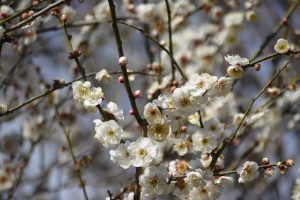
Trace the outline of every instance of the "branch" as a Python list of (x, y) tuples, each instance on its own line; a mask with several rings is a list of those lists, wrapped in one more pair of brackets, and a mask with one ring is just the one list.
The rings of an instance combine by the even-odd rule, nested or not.
[(215, 164), (222, 153), (228, 144), (232, 143), (232, 142), (235, 138), (239, 130), (242, 126), (252, 107), (257, 99), (264, 93), (274, 80), (288, 65), (288, 64), (293, 61), (289, 61), (279, 70), (277, 72), (265, 86), (250, 102), (246, 111), (243, 117), (235, 130), (229, 138), (225, 138), (221, 144), (217, 148), (217, 149), (216, 153), (212, 153), (212, 160), (209, 167), (212, 169), (214, 168)]
[(272, 32), (266, 37), (261, 45), (252, 58), (251, 61), (255, 59), (263, 53), (263, 51), (271, 40), (272, 40), (285, 24), (284, 23), (282, 20), (282, 19), (287, 20), (289, 19), (291, 15), (295, 10), (299, 4), (300, 2), (300, 0), (297, 0), (293, 3), (292, 3), (286, 12), (283, 16), (278, 24)]
[[(41, 98), (45, 97), (53, 92), (57, 90), (62, 89), (72, 84), (72, 83), (83, 79), (82, 77), (75, 79), (69, 82), (56, 86), (53, 87), (53, 88), (41, 93), (38, 95), (14, 107), (10, 109), (4, 113), (0, 114), (0, 117), (10, 114), (23, 107)], [(137, 74), (147, 76), (155, 76), (153, 75), (141, 72), (135, 71), (137, 72), (128, 72), (129, 75), (133, 74)], [(109, 74), (114, 75), (118, 75), (123, 73), (121, 72), (110, 72)], [(91, 73), (86, 76), (87, 77), (91, 77), (96, 75), (96, 73)]]
[[(141, 116), (139, 113), (135, 100), (135, 98), (132, 92), (128, 76), (127, 68), (126, 64), (122, 66), (120, 66), (123, 74), (124, 80), (124, 85), (132, 108), (134, 112), (134, 115), (138, 123), (144, 130), (144, 134), (146, 134), (146, 130), (145, 126), (146, 124), (144, 118), (143, 120)], [(124, 57), (124, 55), (121, 37), (120, 34), (117, 22), (117, 19), (115, 10), (115, 6), (113, 0), (108, 0), (111, 15), (112, 19), (112, 25), (115, 37), (117, 47), (119, 56), (119, 58)]]
[(128, 24), (124, 22), (118, 21), (117, 23), (127, 26), (136, 30), (141, 33), (146, 37), (148, 38), (158, 46), (169, 55), (169, 56), (172, 60), (175, 66), (181, 75), (183, 80), (186, 81), (188, 81), (188, 79), (184, 72), (176, 61), (174, 57), (171, 54), (171, 53), (166, 47), (159, 43), (159, 41), (158, 41), (154, 38), (148, 33), (147, 33), (142, 29), (136, 27), (132, 25)]
[(63, 130), (63, 132), (67, 141), (69, 151), (71, 155), (73, 162), (75, 171), (79, 181), (80, 185), (81, 189), (82, 188), (85, 200), (88, 200), (88, 197), (86, 189), (86, 184), (82, 177), (81, 172), (80, 165), (78, 168), (77, 164), (77, 160), (74, 152), (73, 147), (70, 136), (69, 132), (66, 129), (62, 121), (62, 120), (59, 115), (57, 109), (56, 112), (56, 117), (58, 120), (59, 124)]
[(259, 63), (273, 58), (281, 55), (291, 55), (291, 54), (295, 55), (300, 53), (300, 50), (293, 51), (291, 50), (286, 53), (284, 54), (277, 53), (273, 53), (269, 55), (263, 57), (251, 62), (251, 63), (248, 64), (241, 67), (246, 68), (253, 67), (254, 65)]
[[(169, 41), (169, 45), (170, 57), (174, 58), (173, 49), (172, 34), (171, 17), (171, 11), (170, 7), (169, 2), (168, 0), (165, 0), (166, 8), (167, 8), (168, 20), (168, 29)], [(172, 76), (172, 80), (175, 80), (175, 68), (174, 63), (172, 58), (171, 60)]]
[(5, 31), (5, 33), (8, 33), (13, 31), (17, 29), (22, 27), (28, 23), (32, 21), (38, 17), (45, 14), (47, 12), (53, 8), (62, 4), (65, 3), (65, 0), (60, 0), (56, 2), (52, 4), (51, 4), (45, 8), (39, 11), (33, 15), (26, 19), (22, 21), (17, 24), (12, 26)]

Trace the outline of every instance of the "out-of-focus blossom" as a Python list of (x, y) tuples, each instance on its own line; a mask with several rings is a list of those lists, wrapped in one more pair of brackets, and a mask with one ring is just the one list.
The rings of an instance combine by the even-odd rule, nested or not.
[(281, 38), (279, 39), (278, 39), (274, 47), (274, 50), (278, 53), (283, 54), (288, 52), (290, 47), (289, 46), (289, 42), (285, 39)]
[(256, 162), (250, 161), (248, 161), (243, 164), (243, 167), (239, 168), (237, 171), (237, 172), (240, 176), (238, 180), (239, 183), (245, 183), (250, 182), (255, 179), (259, 176), (258, 165)]

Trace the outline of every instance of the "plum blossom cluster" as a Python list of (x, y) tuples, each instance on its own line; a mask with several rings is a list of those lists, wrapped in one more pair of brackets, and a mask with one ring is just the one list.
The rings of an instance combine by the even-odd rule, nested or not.
[[(145, 3), (136, 3), (132, 0), (112, 1), (100, 1), (89, 7), (89, 13), (75, 8), (71, 2), (65, 5), (66, 1), (54, 1), (50, 4), (46, 1), (33, 0), (30, 6), (14, 17), (16, 10), (23, 10), (1, 4), (0, 11), (0, 37), (2, 42), (12, 42), (12, 49), (26, 54), (28, 49), (39, 39), (37, 35), (53, 30), (63, 29), (65, 39), (76, 53), (78, 71), (74, 70), (74, 77), (79, 70), (84, 81), (73, 81), (57, 85), (53, 84), (44, 106), (34, 101), (49, 93), (47, 92), (14, 108), (6, 98), (0, 104), (0, 117), (27, 105), (31, 116), (23, 119), (22, 140), (26, 138), (32, 146), (31, 153), (35, 144), (45, 138), (49, 141), (62, 145), (57, 163), (68, 167), (70, 163), (75, 163), (75, 174), (72, 168), (70, 177), (79, 176), (80, 187), (86, 195), (85, 186), (89, 184), (80, 175), (90, 161), (97, 160), (96, 156), (99, 152), (99, 143), (105, 148), (112, 162), (104, 163), (104, 167), (113, 163), (130, 173), (136, 168), (135, 180), (118, 195), (109, 194), (108, 200), (122, 198), (127, 200), (140, 199), (144, 200), (172, 198), (195, 200), (217, 200), (225, 189), (235, 184), (247, 184), (264, 177), (273, 177), (276, 169), (283, 175), (296, 163), (290, 159), (271, 164), (268, 158), (263, 158), (261, 162), (250, 161), (248, 155), (255, 153), (260, 157), (266, 149), (271, 152), (282, 140), (282, 133), (296, 132), (300, 130), (300, 90), (296, 87), (299, 80), (293, 81), (287, 72), (283, 71), (260, 93), (264, 100), (257, 102), (247, 100), (248, 96), (244, 81), (251, 86), (250, 97), (254, 86), (260, 88), (265, 83), (248, 76), (253, 68), (259, 72), (261, 62), (274, 58), (274, 64), (280, 65), (276, 58), (296, 58), (297, 43), (281, 38), (271, 48), (272, 54), (256, 60), (248, 59), (242, 51), (235, 51), (246, 24), (256, 21), (256, 9), (260, 4), (260, 0), (232, 1), (224, 1), (220, 2), (213, 0), (189, 1), (183, 0), (170, 1), (150, 0)], [(101, 87), (94, 87), (81, 70), (99, 71), (98, 61), (85, 70), (85, 63), (80, 67), (78, 62), (91, 61), (89, 58), (100, 52), (92, 50), (111, 43), (112, 33), (103, 27), (115, 20), (119, 21), (112, 27), (115, 34), (117, 25), (123, 26), (119, 30), (121, 39), (116, 36), (119, 54), (127, 54), (130, 50), (126, 50), (127, 40), (131, 39), (131, 29), (137, 30), (144, 37), (148, 63), (140, 63), (141, 59), (130, 62), (135, 52), (127, 58), (123, 55), (119, 55), (118, 63), (122, 71), (118, 79), (119, 84), (112, 84)], [(80, 133), (85, 127), (77, 127), (77, 104), (61, 101), (66, 95), (51, 92), (72, 84), (73, 99), (78, 102), (88, 111), (93, 112), (99, 109), (101, 118), (94, 119), (94, 138), (91, 139), (84, 134), (84, 142), (89, 142), (95, 145), (91, 156), (80, 155), (87, 150), (77, 141), (83, 141)], [(15, 190), (21, 178), (10, 167), (0, 167), (0, 191)], [(127, 116), (122, 109), (128, 105), (122, 101), (105, 103), (104, 96), (109, 97), (114, 90), (106, 91), (106, 86), (110, 89), (116, 85), (125, 86), (132, 108)], [(70, 131), (62, 126), (71, 152), (67, 152), (59, 137), (53, 136), (48, 137), (47, 133), (53, 131), (50, 126), (54, 118), (60, 118), (59, 124), (70, 122)], [(0, 151), (6, 153), (9, 160), (19, 159), (20, 155), (15, 154), (20, 142), (10, 135), (1, 138)], [(6, 82), (15, 86), (18, 92), (25, 91), (25, 98), (30, 92), (51, 87), (46, 81), (34, 80), (24, 87), (16, 80)], [(95, 79), (102, 83), (112, 82), (112, 74), (120, 74), (119, 70), (112, 73), (103, 68), (95, 75)], [(186, 26), (191, 22), (188, 18), (200, 11), (207, 20), (196, 26)], [(292, 195), (293, 199), (300, 199), (300, 182), (297, 178)], [(18, 102), (17, 94), (5, 89), (4, 96), (12, 96), (13, 104)], [(117, 16), (113, 16), (111, 3), (116, 3)], [(19, 30), (9, 31), (15, 26), (14, 22), (21, 23)], [(129, 67), (143, 67), (141, 71), (132, 72)], [(38, 11), (52, 7), (48, 11), (36, 17)], [(289, 28), (285, 17), (279, 25)], [(24, 69), (18, 76), (29, 73), (32, 68)], [(5, 88), (6, 77), (1, 75), (1, 89), (3, 82)], [(39, 78), (41, 69), (37, 66), (35, 72)], [(268, 50), (261, 48), (258, 52), (263, 55)], [(43, 166), (42, 174), (51, 173)], [(53, 14), (62, 22), (59, 27)], [(238, 92), (232, 92), (237, 81)], [(33, 58), (29, 64), (35, 63), (40, 59)], [(133, 78), (135, 73), (146, 78)], [(44, 189), (45, 185), (38, 185), (37, 190)], [(132, 121), (133, 116), (137, 119), (138, 125)], [(299, 33), (295, 30), (294, 37), (299, 37)], [(231, 144), (229, 152), (224, 147)], [(124, 40), (124, 52), (120, 40)], [(123, 98), (117, 91), (114, 95)], [(41, 86), (37, 89), (35, 82)], [(54, 7), (50, 6), (62, 2)], [(124, 70), (128, 72), (127, 78)]]
[(84, 108), (88, 110), (89, 111), (93, 112), (96, 110), (96, 106), (99, 105), (104, 97), (104, 93), (102, 92), (102, 88), (98, 87), (91, 87), (91, 82), (87, 81), (83, 82), (79, 81), (77, 81), (72, 84), (72, 86), (74, 99), (83, 104)]

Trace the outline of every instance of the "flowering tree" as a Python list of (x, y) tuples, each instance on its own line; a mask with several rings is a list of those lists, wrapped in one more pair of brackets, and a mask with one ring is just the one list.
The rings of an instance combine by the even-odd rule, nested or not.
[(82, 1), (54, 0), (11, 1), (1, 1), (0, 16), (0, 79), (0, 131), (0, 183), (1, 199), (107, 199), (111, 200), (176, 199), (202, 200), (223, 199), (300, 199), (300, 181), (294, 177), (295, 171), (291, 170), (299, 157), (300, 91), (298, 87), (300, 72), (298, 68), (300, 51), (299, 10), (299, 0), (284, 1), (234, 0), (223, 1), (207, 0), (192, 1), (184, 0), (145, 0), (141, 1), (125, 0)]

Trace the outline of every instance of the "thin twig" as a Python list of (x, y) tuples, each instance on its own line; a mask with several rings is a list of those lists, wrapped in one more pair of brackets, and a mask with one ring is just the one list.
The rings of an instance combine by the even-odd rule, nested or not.
[(73, 149), (73, 145), (71, 141), (70, 134), (66, 129), (62, 121), (62, 120), (59, 115), (57, 109), (56, 111), (56, 117), (62, 129), (64, 134), (67, 141), (69, 151), (71, 155), (73, 162), (75, 171), (79, 181), (80, 185), (81, 189), (82, 188), (85, 200), (88, 200), (88, 197), (86, 189), (86, 184), (82, 177), (81, 171), (80, 167), (77, 166), (77, 160)]
[(8, 33), (13, 31), (17, 29), (22, 27), (35, 19), (40, 16), (45, 14), (47, 12), (53, 8), (54, 8), (66, 2), (64, 1), (66, 0), (60, 0), (56, 2), (51, 4), (45, 8), (37, 12), (33, 15), (22, 21), (17, 24), (12, 26), (4, 31), (6, 32), (4, 33)]
[(164, 51), (168, 54), (173, 61), (174, 64), (176, 68), (179, 72), (182, 77), (182, 78), (184, 81), (188, 81), (188, 77), (186, 76), (184, 72), (176, 61), (174, 57), (172, 56), (171, 55), (170, 51), (163, 45), (161, 44), (153, 37), (148, 33), (147, 34), (144, 30), (134, 26), (126, 23), (124, 22), (118, 21), (117, 23), (127, 26), (136, 30), (143, 34), (144, 36), (148, 38), (157, 45)]
[(169, 45), (170, 57), (172, 57), (171, 60), (171, 64), (172, 76), (172, 80), (175, 80), (175, 68), (174, 63), (172, 58), (174, 57), (173, 50), (172, 32), (171, 19), (172, 21), (171, 16), (171, 9), (169, 3), (169, 1), (167, 0), (165, 0), (166, 8), (167, 8), (168, 24), (168, 29), (169, 41)]
[(273, 53), (263, 57), (251, 62), (247, 65), (242, 66), (243, 68), (247, 68), (255, 66), (254, 65), (259, 63), (273, 58), (281, 55), (289, 55), (293, 54), (295, 55), (300, 53), (300, 50), (293, 51), (291, 50), (286, 53), (284, 54), (277, 53)]
[(250, 102), (247, 108), (243, 117), (235, 130), (229, 138), (225, 138), (221, 144), (217, 147), (216, 153), (213, 153), (212, 158), (212, 160), (209, 167), (211, 168), (209, 169), (213, 169), (219, 157), (222, 153), (228, 144), (232, 143), (232, 142), (235, 138), (238, 132), (242, 126), (251, 109), (255, 102), (266, 90), (274, 80), (288, 65), (288, 64), (293, 61), (288, 61), (282, 68), (277, 71), (277, 72), (265, 86)]
[[(145, 121), (141, 116), (139, 113), (139, 111), (136, 104), (134, 95), (133, 95), (128, 76), (127, 67), (126, 65), (122, 65), (121, 68), (123, 75), (124, 80), (124, 84), (127, 94), (128, 97), (136, 119), (138, 123), (144, 130), (144, 134), (146, 134)], [(108, 0), (111, 15), (112, 19), (112, 25), (114, 33), (119, 56), (119, 58), (124, 56), (123, 48), (122, 44), (122, 40), (120, 34), (117, 22), (117, 19), (115, 9), (115, 5), (113, 1), (114, 0)]]
[(255, 59), (262, 54), (264, 50), (268, 44), (276, 35), (282, 28), (285, 25), (282, 20), (288, 20), (299, 4), (300, 2), (300, 0), (296, 0), (298, 1), (293, 2), (288, 9), (281, 19), (278, 24), (272, 32), (266, 37), (261, 45), (252, 58), (251, 61)]
[[(33, 97), (28, 100), (10, 109), (4, 113), (1, 113), (0, 116), (1, 117), (12, 113), (29, 104), (39, 99), (47, 96), (57, 90), (62, 89), (72, 84), (72, 83), (84, 79), (81, 77), (79, 78), (77, 78), (71, 81), (54, 87), (37, 95), (38, 96)], [(154, 76), (143, 72), (133, 71), (135, 72), (128, 72), (129, 75), (134, 74), (142, 75), (147, 76)], [(114, 75), (118, 75), (123, 73), (121, 72), (110, 72), (109, 74)], [(87, 77), (87, 78), (95, 76), (96, 73), (91, 73), (85, 76)]]
[[(134, 95), (133, 95), (129, 81), (126, 64), (122, 64), (122, 66), (120, 65), (121, 68), (123, 73), (124, 81), (124, 85), (134, 113), (134, 115), (138, 123), (143, 129), (143, 137), (147, 137), (147, 123), (140, 115), (136, 104)], [(115, 5), (113, 0), (108, 0), (111, 15), (112, 19), (112, 25), (114, 33), (119, 56), (119, 58), (123, 57), (124, 55), (121, 37), (120, 34), (117, 22), (117, 19), (115, 9)], [(141, 174), (143, 169), (141, 167), (137, 167), (136, 170), (135, 179), (136, 183), (136, 187), (134, 195), (134, 200), (140, 200), (141, 192), (141, 188), (139, 184), (139, 177)]]

